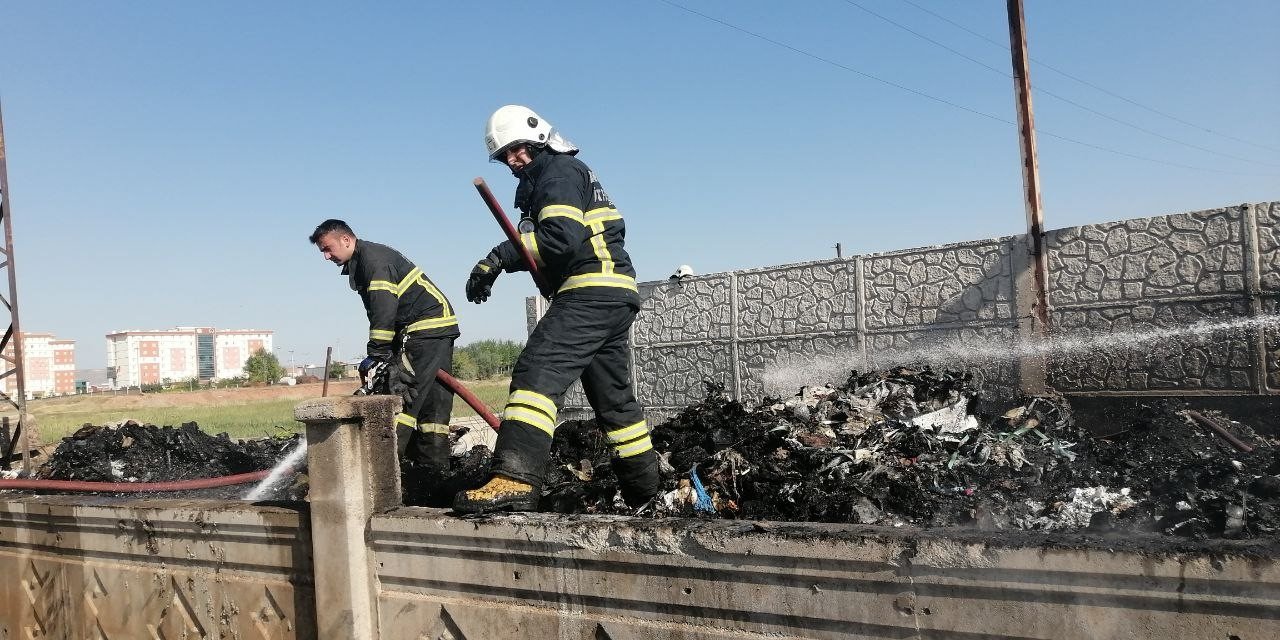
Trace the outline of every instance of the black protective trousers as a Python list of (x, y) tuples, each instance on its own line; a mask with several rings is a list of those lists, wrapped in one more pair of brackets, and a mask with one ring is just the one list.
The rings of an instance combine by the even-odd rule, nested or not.
[(450, 447), (448, 425), (452, 410), (453, 398), (451, 390), (437, 380), (436, 373), (439, 369), (451, 374), (454, 337), (423, 337), (408, 333), (400, 345), (396, 367), (396, 384), (391, 391), (401, 396), (403, 402), (402, 411), (395, 418), (401, 434), (412, 428), (405, 454), (406, 458), (419, 465), (429, 465), (443, 470), (448, 468)]
[(630, 366), (629, 331), (638, 309), (633, 303), (623, 300), (583, 300), (568, 296), (556, 299), (531, 334), (513, 370), (510, 395), (496, 442), (491, 472), (541, 487), (549, 455), (559, 408), (570, 385), (580, 377), (587, 398), (615, 451), (612, 465), (627, 503), (640, 503), (657, 493), (660, 480), (657, 460), (640, 405), (633, 390)]

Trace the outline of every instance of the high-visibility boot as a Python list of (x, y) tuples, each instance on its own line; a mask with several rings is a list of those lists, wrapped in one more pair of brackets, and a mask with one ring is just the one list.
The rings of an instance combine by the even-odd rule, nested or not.
[(536, 511), (540, 492), (534, 485), (500, 475), (494, 475), (483, 487), (459, 492), (454, 501), (453, 510), (460, 513), (480, 513), (496, 511)]

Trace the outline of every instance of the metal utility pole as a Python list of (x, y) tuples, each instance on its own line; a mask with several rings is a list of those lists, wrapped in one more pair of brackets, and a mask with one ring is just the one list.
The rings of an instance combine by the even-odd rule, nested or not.
[[(1046, 340), (1049, 322), (1047, 290), (1047, 256), (1044, 250), (1044, 219), (1041, 204), (1041, 195), (1028, 60), (1025, 22), (1022, 0), (1007, 0), (1007, 6), (1015, 99), (1018, 114), (1020, 150), (1023, 170), (1024, 196), (1027, 219), (1026, 250), (1024, 268), (1018, 270), (1017, 279), (1018, 314), (1020, 319), (1020, 337), (1024, 343)], [(1021, 387), (1024, 393), (1042, 393), (1045, 388), (1045, 361), (1043, 356), (1024, 356), (1020, 364)]]
[[(10, 313), (10, 324), (0, 341), (0, 379), (8, 378), (12, 380), (11, 389), (16, 389), (16, 396), (0, 392), (0, 397), (18, 411), (18, 418), (11, 441), (0, 443), (3, 467), (8, 468), (8, 462), (15, 448), (20, 448), (24, 471), (30, 472), (29, 453), (31, 449), (30, 422), (26, 410), (25, 382), (22, 335), (20, 330), (16, 272), (13, 247), (12, 221), (2, 109), (0, 107), (0, 217), (3, 221), (4, 245), (0, 250), (0, 267), (7, 269), (8, 296), (0, 296), (0, 300)], [(9, 343), (13, 343), (12, 359), (4, 353)]]

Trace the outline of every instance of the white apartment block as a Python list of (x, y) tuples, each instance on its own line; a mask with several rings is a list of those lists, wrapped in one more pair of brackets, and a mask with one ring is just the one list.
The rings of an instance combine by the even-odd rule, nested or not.
[(209, 327), (180, 327), (169, 330), (135, 330), (119, 331), (107, 334), (107, 369), (114, 373), (115, 387), (123, 387), (162, 383), (166, 379), (175, 382), (195, 378), (204, 381), (244, 376), (244, 364), (248, 358), (259, 350), (272, 351), (273, 331), (263, 330), (222, 330)]
[[(27, 399), (75, 393), (75, 340), (59, 339), (52, 334), (24, 332), (21, 335), (24, 365), (25, 389)], [(11, 396), (17, 392), (16, 376), (7, 376), (0, 380), (0, 391)], [(13, 366), (13, 340), (4, 349), (4, 360), (0, 365), (5, 372)]]

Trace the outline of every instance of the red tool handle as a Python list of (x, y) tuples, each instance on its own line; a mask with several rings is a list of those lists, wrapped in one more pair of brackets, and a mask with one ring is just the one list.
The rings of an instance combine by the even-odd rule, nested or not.
[(508, 239), (519, 249), (540, 292), (546, 297), (551, 290), (527, 247), (522, 243), (518, 233), (483, 179), (478, 177), (473, 180), (474, 185), (491, 212), (495, 219), (502, 228)]

